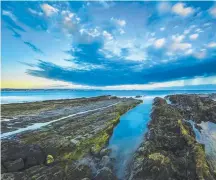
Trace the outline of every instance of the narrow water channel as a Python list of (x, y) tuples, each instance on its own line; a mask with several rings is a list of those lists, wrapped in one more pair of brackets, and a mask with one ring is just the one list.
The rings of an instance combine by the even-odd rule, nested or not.
[(114, 130), (112, 137), (111, 137), (109, 142), (109, 146), (112, 150), (112, 152), (111, 157), (115, 159), (115, 168), (118, 179), (123, 180), (125, 175), (126, 168), (128, 163), (131, 159), (134, 153), (137, 149), (141, 143), (144, 137), (144, 134), (147, 130), (147, 125), (150, 119), (150, 114), (152, 105), (153, 97), (143, 98), (143, 103), (132, 109), (125, 114), (120, 118), (120, 122)]

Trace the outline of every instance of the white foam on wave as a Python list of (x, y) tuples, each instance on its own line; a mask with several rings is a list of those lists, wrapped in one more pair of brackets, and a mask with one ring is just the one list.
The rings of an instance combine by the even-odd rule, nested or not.
[(35, 101), (39, 98), (38, 97), (32, 96), (1, 96), (1, 104), (6, 104), (15, 103), (19, 103), (28, 102)]

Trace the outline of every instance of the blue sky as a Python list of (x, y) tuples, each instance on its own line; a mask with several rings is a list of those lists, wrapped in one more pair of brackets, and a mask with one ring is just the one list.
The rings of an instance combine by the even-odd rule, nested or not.
[(50, 88), (54, 87), (114, 89), (150, 89), (170, 87), (203, 86), (212, 84), (216, 88), (216, 2), (210, 2), (116, 2), (47, 2), (2, 2), (2, 10), (1, 14), (2, 22), (2, 87), (7, 88)]

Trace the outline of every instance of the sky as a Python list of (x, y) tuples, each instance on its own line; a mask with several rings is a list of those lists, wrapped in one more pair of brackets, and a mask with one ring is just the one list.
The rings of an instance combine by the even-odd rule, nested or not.
[(216, 2), (202, 2), (198, 1), (176, 2), (107, 2), (103, 1), (93, 2), (61, 2), (39, 1), (29, 2), (2, 2), (1, 21), (2, 61), (1, 88), (64, 88), (95, 89), (141, 89), (174, 88), (195, 87), (199, 88), (212, 87), (216, 89)]

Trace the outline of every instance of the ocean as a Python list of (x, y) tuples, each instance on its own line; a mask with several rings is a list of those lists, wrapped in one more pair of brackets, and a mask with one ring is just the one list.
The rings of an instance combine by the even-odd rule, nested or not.
[(171, 94), (181, 94), (189, 93), (187, 94), (196, 93), (216, 93), (216, 90), (76, 90), (66, 89), (56, 90), (52, 89), (47, 89), (45, 90), (2, 90), (1, 95), (1, 104), (16, 103), (31, 102), (48, 100), (65, 99), (76, 98), (87, 97), (91, 97), (105, 95), (110, 95), (123, 97), (128, 96), (134, 97), (135, 96), (140, 95), (151, 98), (154, 97), (159, 96), (163, 96)]

